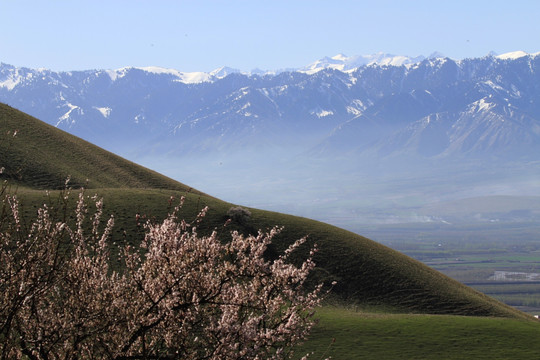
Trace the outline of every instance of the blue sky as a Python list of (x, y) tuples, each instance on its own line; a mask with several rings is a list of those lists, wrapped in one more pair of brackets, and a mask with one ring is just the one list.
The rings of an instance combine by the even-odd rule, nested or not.
[(0, 0), (0, 61), (17, 66), (42, 67), (57, 70), (114, 69), (126, 66), (158, 66), (187, 71), (210, 71), (221, 66), (228, 66), (246, 71), (258, 68), (269, 70), (302, 66), (324, 57), (342, 53), (350, 56), (383, 52), (396, 55), (427, 56), (436, 50), (454, 59), (483, 56), (492, 51), (502, 53), (520, 50), (532, 53), (540, 51), (540, 1), (459, 0), (451, 1), (421, 0), (398, 1), (386, 0), (357, 1), (333, 0), (328, 1), (274, 0), (267, 1), (247, 0), (210, 1), (122, 0), (48, 0)]

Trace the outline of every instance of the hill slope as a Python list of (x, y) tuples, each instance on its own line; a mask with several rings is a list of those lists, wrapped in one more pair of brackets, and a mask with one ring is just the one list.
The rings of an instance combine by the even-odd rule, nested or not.
[[(136, 241), (137, 230), (133, 217), (136, 212), (157, 218), (163, 218), (167, 211), (167, 202), (171, 195), (185, 194), (187, 198), (184, 213), (187, 217), (192, 216), (205, 204), (211, 207), (205, 227), (212, 229), (222, 224), (231, 205), (207, 195), (193, 191), (184, 185), (129, 162), (4, 105), (0, 105), (0, 135), (18, 130), (17, 136), (1, 138), (0, 165), (7, 169), (2, 176), (13, 179), (22, 186), (18, 191), (29, 214), (46, 199), (45, 193), (36, 189), (53, 189), (61, 187), (66, 174), (71, 174), (75, 184), (84, 184), (86, 178), (93, 190), (104, 197), (107, 211), (116, 214), (117, 237), (126, 234), (132, 241)], [(320, 222), (288, 215), (253, 209), (250, 222), (234, 225), (242, 231), (250, 232), (278, 225), (285, 225), (285, 230), (276, 241), (274, 252), (298, 238), (308, 234), (311, 244), (317, 243), (320, 250), (315, 260), (319, 266), (315, 276), (317, 280), (338, 280), (335, 293), (341, 300), (351, 303), (365, 303), (406, 312), (514, 317), (526, 317), (526, 315), (469, 288), (400, 253), (361, 236)]]
[(56, 189), (63, 187), (67, 176), (71, 177), (71, 184), (77, 187), (82, 186), (89, 188), (165, 188), (186, 191), (189, 187), (155, 172), (135, 164), (76, 137), (72, 136), (6, 105), (0, 103), (0, 163), (5, 169), (2, 176), (15, 181), (20, 185), (33, 188)]

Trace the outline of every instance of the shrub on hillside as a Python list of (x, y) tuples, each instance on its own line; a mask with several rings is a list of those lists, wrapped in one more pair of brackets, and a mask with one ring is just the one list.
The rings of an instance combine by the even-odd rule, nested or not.
[(249, 220), (251, 217), (251, 212), (247, 209), (244, 208), (240, 206), (235, 206), (237, 207), (232, 207), (228, 210), (227, 214), (231, 220), (236, 222), (239, 224), (246, 224)]

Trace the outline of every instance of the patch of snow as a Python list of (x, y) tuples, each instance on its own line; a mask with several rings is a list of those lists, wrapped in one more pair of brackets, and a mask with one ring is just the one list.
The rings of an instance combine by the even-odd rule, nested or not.
[(65, 114), (60, 117), (59, 116), (59, 120), (56, 124), (56, 126), (60, 126), (58, 125), (63, 122), (67, 122), (70, 119), (72, 123), (76, 122), (71, 117), (71, 113), (76, 110), (78, 111), (80, 115), (84, 115), (84, 111), (78, 106), (74, 105), (70, 103), (66, 103), (65, 105), (70, 108), (69, 109)]
[(334, 115), (333, 111), (326, 110), (320, 109), (316, 109), (318, 110), (312, 110), (310, 113), (310, 114), (315, 115), (319, 118), (325, 117), (328, 116)]
[(367, 108), (365, 104), (359, 99), (356, 99), (351, 102), (351, 105), (346, 107), (347, 112), (356, 116), (361, 115), (363, 110), (365, 110)]
[(223, 66), (225, 67), (221, 67), (210, 72), (210, 75), (219, 79), (226, 77), (228, 75), (235, 73), (240, 73), (240, 70)]
[(487, 111), (494, 107), (496, 105), (492, 103), (486, 101), (486, 98), (483, 98), (473, 103), (472, 105), (477, 108), (477, 111)]
[(145, 116), (141, 114), (137, 114), (139, 115), (135, 116), (134, 120), (137, 125), (141, 120), (145, 120)]
[(181, 77), (183, 73), (177, 70), (165, 68), (154, 66), (150, 66), (146, 67), (136, 67), (135, 69), (141, 70), (149, 73), (158, 74), (162, 74), (175, 76), (180, 78)]
[[(236, 96), (232, 101), (238, 101), (242, 99), (244, 97), (249, 94), (249, 87), (244, 87), (238, 90), (238, 91), (230, 95), (229, 98), (233, 95), (237, 95)], [(240, 94), (237, 93), (240, 92)]]
[(276, 88), (278, 93), (279, 95), (280, 93), (280, 95), (284, 93), (288, 90), (289, 86), (290, 85), (284, 84), (286, 85), (279, 86)]
[(236, 113), (244, 115), (246, 117), (251, 117), (258, 118), (258, 115), (248, 111), (246, 110), (251, 107), (251, 103), (249, 102), (248, 102), (242, 106), (241, 109), (236, 112)]
[(376, 63), (380, 65), (395, 66), (400, 66), (406, 64), (410, 62), (410, 58), (405, 56), (395, 56), (391, 57), (385, 57), (373, 63)]
[(107, 107), (92, 107), (97, 110), (101, 113), (103, 117), (107, 118), (109, 117), (112, 110), (111, 108)]
[(397, 56), (380, 52), (375, 54), (369, 55), (348, 56), (341, 54), (336, 55), (332, 57), (326, 57), (304, 67), (297, 71), (309, 74), (313, 74), (327, 68), (338, 70), (344, 72), (349, 72), (363, 66), (375, 65), (390, 66), (399, 66), (418, 63), (426, 58), (422, 56), (412, 58), (407, 56)]
[(129, 69), (130, 68), (120, 68), (122, 69), (110, 70), (104, 70), (106, 74), (110, 77), (112, 81), (115, 81), (120, 78), (124, 77)]
[(501, 91), (505, 89), (499, 85), (492, 82), (491, 80), (488, 80), (483, 83), (485, 84), (492, 88), (492, 89), (500, 91)]
[(523, 57), (528, 56), (529, 54), (523, 51), (517, 51), (513, 52), (510, 52), (496, 56), (496, 58), (503, 60), (514, 60)]
[(441, 68), (448, 60), (448, 58), (430, 58), (429, 61), (430, 65), (434, 67)]
[(7, 89), (11, 91), (12, 90), (21, 82), (21, 78), (20, 77), (10, 76), (5, 80), (1, 82), (0, 83), (0, 87), (6, 88)]
[(342, 61), (344, 62), (348, 60), (348, 57), (342, 54), (339, 54), (332, 57), (333, 60)]
[(182, 73), (181, 77), (179, 81), (186, 84), (194, 84), (206, 82), (210, 82), (211, 81), (211, 77), (208, 73), (200, 72), (192, 72), (188, 73)]
[(170, 75), (178, 78), (178, 81), (187, 84), (192, 84), (196, 83), (209, 82), (211, 79), (211, 74), (203, 72), (181, 72), (177, 70), (152, 66), (150, 67), (146, 67), (136, 68), (150, 73), (157, 74), (161, 74)]
[(212, 77), (209, 73), (201, 72), (181, 72), (177, 70), (153, 66), (147, 67), (127, 67), (114, 70), (103, 70), (108, 74), (112, 81), (115, 81), (121, 78), (125, 77), (129, 70), (135, 69), (147, 72), (152, 74), (165, 75), (169, 75), (175, 77), (176, 81), (188, 84), (207, 82), (211, 81)]
[[(19, 73), (19, 69), (9, 69), (11, 70), (8, 76), (2, 81), (0, 81), (0, 87), (6, 88), (8, 90), (13, 90), (16, 86), (22, 82), (23, 78), (23, 76)], [(32, 78), (32, 74), (29, 74), (28, 78)]]
[(347, 113), (352, 114), (356, 116), (360, 115), (363, 113), (358, 109), (357, 108), (350, 106), (348, 106), (346, 107)]

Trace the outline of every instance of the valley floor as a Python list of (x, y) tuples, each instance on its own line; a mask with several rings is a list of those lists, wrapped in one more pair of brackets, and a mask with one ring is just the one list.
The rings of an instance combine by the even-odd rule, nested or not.
[(402, 224), (373, 226), (362, 229), (363, 234), (416, 259), (437, 270), (500, 301), (532, 315), (540, 315), (540, 241), (540, 223), (536, 221), (524, 222), (457, 224)]

